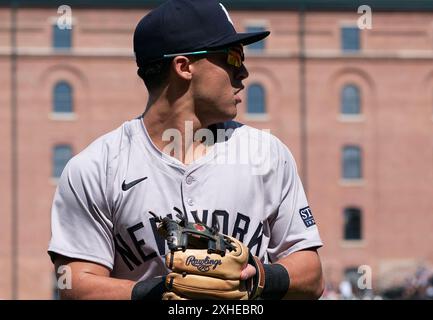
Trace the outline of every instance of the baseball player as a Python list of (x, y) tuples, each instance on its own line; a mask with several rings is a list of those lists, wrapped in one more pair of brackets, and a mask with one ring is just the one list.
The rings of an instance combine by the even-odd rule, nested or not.
[[(48, 252), (56, 268), (67, 265), (72, 274), (72, 287), (60, 291), (61, 298), (76, 299), (161, 299), (167, 288), (165, 277), (169, 272), (165, 258), (168, 249), (164, 240), (158, 233), (155, 215), (173, 218), (180, 212), (190, 221), (200, 222), (236, 239), (261, 261), (264, 285), (261, 299), (319, 298), (323, 290), (321, 264), (317, 250), (322, 243), (291, 153), (282, 142), (272, 135), (233, 121), (241, 100), (238, 94), (244, 87), (242, 82), (249, 75), (244, 63), (243, 47), (266, 37), (270, 32), (237, 33), (225, 6), (213, 0), (169, 0), (145, 16), (137, 25), (134, 35), (134, 48), (139, 75), (143, 80), (149, 93), (149, 99), (143, 115), (102, 136), (69, 161), (63, 172), (54, 197), (52, 209), (52, 235)], [(238, 278), (242, 282), (257, 276), (258, 268), (244, 262)], [(193, 259), (194, 264), (203, 270), (211, 259)]]

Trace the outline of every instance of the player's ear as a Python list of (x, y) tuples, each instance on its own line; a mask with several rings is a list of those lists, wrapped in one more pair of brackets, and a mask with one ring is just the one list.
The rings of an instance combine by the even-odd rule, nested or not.
[(172, 68), (174, 71), (177, 77), (179, 77), (185, 80), (191, 80), (192, 78), (191, 65), (192, 62), (188, 57), (184, 56), (177, 56), (173, 59), (172, 64)]

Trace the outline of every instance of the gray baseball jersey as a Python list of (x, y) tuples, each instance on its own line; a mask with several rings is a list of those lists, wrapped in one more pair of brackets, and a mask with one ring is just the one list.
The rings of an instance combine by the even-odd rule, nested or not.
[(48, 250), (51, 256), (55, 253), (104, 265), (111, 270), (111, 276), (138, 281), (168, 273), (163, 258), (167, 250), (164, 240), (157, 234), (155, 221), (149, 210), (160, 216), (175, 215), (174, 207), (186, 213), (190, 221), (201, 221), (209, 226), (218, 224), (221, 232), (235, 237), (248, 246), (253, 254), (261, 258), (263, 262), (273, 262), (293, 252), (310, 247), (321, 247), (322, 243), (299, 177), (294, 159), (286, 146), (274, 136), (235, 122), (226, 122), (218, 128), (226, 133), (223, 139), (218, 139), (204, 156), (187, 165), (159, 150), (150, 140), (141, 117), (124, 123), (121, 127), (99, 138), (69, 161), (62, 174), (55, 195), (52, 208), (52, 236)]

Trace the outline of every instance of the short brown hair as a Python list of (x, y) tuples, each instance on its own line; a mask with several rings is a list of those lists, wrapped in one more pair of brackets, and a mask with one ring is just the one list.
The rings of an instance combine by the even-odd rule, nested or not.
[(170, 66), (173, 59), (164, 59), (149, 64), (145, 66), (139, 68), (137, 71), (138, 76), (143, 80), (149, 92), (159, 88), (167, 83), (168, 78), (170, 70)]

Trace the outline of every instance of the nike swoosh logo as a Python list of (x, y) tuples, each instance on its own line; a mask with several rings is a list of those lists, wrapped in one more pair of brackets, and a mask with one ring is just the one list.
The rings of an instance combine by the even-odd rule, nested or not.
[(133, 181), (129, 183), (126, 183), (125, 179), (122, 184), (122, 190), (125, 191), (129, 190), (131, 188), (142, 181), (147, 179), (147, 177), (143, 177), (145, 178), (141, 178)]

